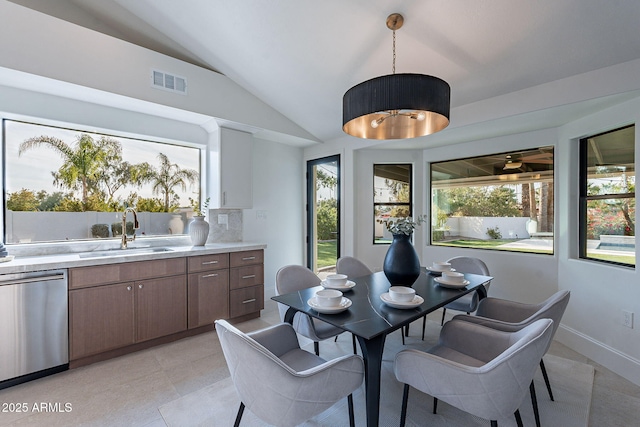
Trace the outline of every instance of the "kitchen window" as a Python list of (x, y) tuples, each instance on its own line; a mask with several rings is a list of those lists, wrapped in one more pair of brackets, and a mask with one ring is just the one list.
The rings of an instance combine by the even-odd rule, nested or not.
[(580, 143), (580, 258), (627, 266), (635, 266), (635, 149), (635, 125), (584, 138)]
[[(154, 141), (11, 120), (3, 120), (4, 172), (4, 243), (15, 244), (116, 238), (122, 234), (122, 213), (127, 206), (137, 209), (140, 226), (136, 233), (140, 237), (182, 234), (195, 206), (200, 207), (201, 170), (200, 148)], [(128, 234), (133, 234), (133, 220), (130, 216), (125, 230)]]
[(430, 164), (431, 182), (431, 245), (552, 254), (554, 233), (554, 150), (552, 146), (542, 147), (439, 162)]
[(390, 218), (413, 216), (412, 195), (412, 164), (374, 164), (374, 244), (386, 244), (391, 243), (393, 237), (383, 224), (378, 221)]

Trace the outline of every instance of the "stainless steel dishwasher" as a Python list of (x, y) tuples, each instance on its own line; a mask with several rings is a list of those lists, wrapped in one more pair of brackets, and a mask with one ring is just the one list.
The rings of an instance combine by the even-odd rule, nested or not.
[(0, 389), (68, 369), (68, 317), (67, 274), (66, 270), (35, 272), (0, 275)]

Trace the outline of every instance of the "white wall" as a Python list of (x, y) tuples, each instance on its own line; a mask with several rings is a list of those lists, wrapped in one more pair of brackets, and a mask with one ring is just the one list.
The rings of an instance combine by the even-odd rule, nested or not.
[[(637, 268), (629, 268), (607, 265), (578, 258), (578, 187), (578, 144), (581, 137), (589, 136), (630, 124), (636, 123), (636, 142), (635, 163), (640, 162), (640, 99), (636, 99), (589, 116), (559, 128), (558, 156), (565, 160), (557, 170), (557, 208), (558, 274), (559, 288), (571, 290), (571, 300), (563, 319), (563, 324), (557, 333), (558, 339), (593, 360), (640, 385), (640, 324), (637, 319), (640, 314), (640, 282)], [(634, 311), (636, 323), (633, 330), (623, 325), (623, 310)], [(638, 259), (638, 247), (636, 243), (636, 259)], [(638, 211), (634, 222), (638, 224)]]
[(268, 243), (265, 253), (265, 293), (273, 292), (275, 284), (275, 274), (280, 267), (290, 264), (305, 265), (302, 248), (304, 244), (304, 207), (302, 196), (305, 183), (301, 168), (302, 162), (302, 149), (269, 141), (255, 140), (254, 144), (253, 163), (253, 208), (243, 210), (243, 240)]

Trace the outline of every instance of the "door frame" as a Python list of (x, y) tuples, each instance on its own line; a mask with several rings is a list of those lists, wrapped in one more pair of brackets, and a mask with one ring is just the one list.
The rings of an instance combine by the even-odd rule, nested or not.
[(336, 254), (336, 260), (340, 258), (341, 248), (341, 155), (337, 154), (306, 161), (306, 204), (305, 208), (306, 212), (306, 266), (313, 271), (312, 258), (316, 253), (316, 248), (313, 247), (315, 240), (311, 238), (313, 231), (313, 226), (314, 222), (312, 216), (313, 214), (310, 208), (310, 203), (315, 203), (315, 190), (311, 176), (314, 167), (320, 164), (336, 161), (337, 167), (336, 199), (337, 217)]

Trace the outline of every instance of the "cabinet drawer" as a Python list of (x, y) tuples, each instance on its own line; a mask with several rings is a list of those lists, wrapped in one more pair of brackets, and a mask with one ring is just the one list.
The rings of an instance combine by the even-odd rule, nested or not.
[(186, 263), (185, 258), (168, 258), (168, 259), (145, 261), (129, 262), (118, 264), (72, 268), (69, 271), (69, 288), (72, 289), (88, 287), (119, 282), (124, 282), (176, 275), (178, 275), (186, 273)]
[(264, 289), (263, 285), (259, 285), (246, 288), (230, 291), (230, 318), (238, 317), (247, 314), (257, 312), (264, 308)]
[(258, 265), (252, 265), (244, 267), (239, 267), (230, 269), (230, 289), (237, 289), (264, 284), (264, 268), (262, 264)]
[(231, 253), (230, 256), (230, 263), (231, 267), (238, 267), (246, 265), (257, 264), (262, 264), (264, 261), (263, 250), (256, 250), (252, 251), (247, 251)]
[(229, 253), (224, 253), (222, 254), (216, 254), (199, 256), (189, 257), (188, 260), (188, 270), (190, 273), (208, 270), (221, 269), (228, 268), (229, 264)]

